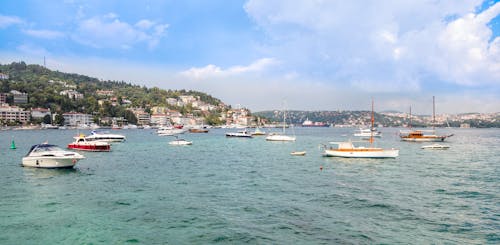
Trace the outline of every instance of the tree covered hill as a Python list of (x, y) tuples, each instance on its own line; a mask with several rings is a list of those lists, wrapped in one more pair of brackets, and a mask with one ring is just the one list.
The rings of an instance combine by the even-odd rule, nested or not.
[[(202, 92), (181, 90), (166, 90), (155, 87), (151, 88), (135, 85), (121, 81), (101, 81), (98, 79), (83, 75), (60, 72), (51, 70), (39, 65), (28, 65), (23, 62), (16, 62), (9, 64), (0, 64), (0, 72), (9, 76), (9, 78), (0, 80), (0, 93), (8, 93), (13, 90), (28, 93), (29, 97), (28, 103), (17, 105), (26, 109), (39, 107), (44, 108), (50, 108), (52, 112), (67, 112), (72, 111), (93, 114), (99, 113), (102, 116), (124, 116), (126, 110), (121, 107), (113, 107), (107, 104), (99, 105), (98, 100), (107, 98), (105, 96), (95, 93), (99, 90), (113, 90), (113, 96), (120, 101), (125, 100), (130, 101), (129, 107), (140, 107), (148, 109), (154, 106), (162, 106), (178, 110), (184, 113), (190, 113), (194, 110), (188, 106), (179, 107), (170, 105), (166, 102), (166, 98), (177, 98), (182, 95), (190, 95), (199, 97), (205, 103), (218, 106), (223, 103), (220, 100)], [(70, 89), (83, 94), (83, 99), (73, 99), (65, 95), (60, 95), (61, 91), (67, 90)]]

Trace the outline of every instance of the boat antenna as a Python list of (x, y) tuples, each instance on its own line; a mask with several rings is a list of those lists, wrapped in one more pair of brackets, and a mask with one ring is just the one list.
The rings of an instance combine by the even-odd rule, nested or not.
[(412, 118), (411, 107), (410, 105), (409, 112), (409, 127), (411, 131), (412, 125)]
[(433, 96), (433, 123), (432, 121), (433, 126), (433, 130), (435, 130), (435, 123), (436, 125), (435, 120), (435, 96)]
[(373, 96), (372, 98), (372, 106), (371, 121), (371, 128), (370, 132), (371, 132), (370, 138), (369, 140), (370, 144), (373, 144), (373, 137), (374, 121), (374, 105)]

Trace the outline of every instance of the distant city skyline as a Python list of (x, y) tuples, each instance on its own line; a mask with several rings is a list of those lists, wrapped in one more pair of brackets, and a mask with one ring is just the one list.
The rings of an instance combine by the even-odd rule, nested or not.
[(105, 80), (121, 80), (135, 84), (166, 89), (189, 89), (208, 93), (234, 106), (239, 105), (255, 111), (282, 109), (284, 100), (289, 110), (369, 110), (373, 96), (376, 111), (395, 110), (405, 112), (411, 107), (414, 114), (432, 114), (432, 96), (436, 96), (436, 113), (500, 112), (500, 4), (499, 0), (397, 1), (273, 1), (255, 0), (173, 1), (153, 0), (149, 1), (85, 0), (43, 1), (21, 0), (3, 2), (0, 11), (0, 63), (4, 64), (16, 61), (43, 65), (45, 60), (49, 69), (86, 75)]

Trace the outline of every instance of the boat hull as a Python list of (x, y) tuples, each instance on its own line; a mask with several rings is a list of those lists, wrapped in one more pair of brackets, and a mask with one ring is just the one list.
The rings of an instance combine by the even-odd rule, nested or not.
[(446, 136), (439, 136), (435, 137), (401, 137), (402, 142), (403, 141), (412, 142), (442, 142), (448, 137)]
[(22, 165), (26, 167), (45, 168), (70, 168), (74, 167), (77, 162), (83, 158), (77, 157), (24, 157), (22, 160)]
[(329, 157), (333, 157), (356, 158), (396, 158), (399, 154), (399, 150), (395, 149), (377, 149), (363, 148), (365, 149), (351, 150), (339, 150), (333, 149), (329, 150), (325, 150), (324, 155), (324, 156)]
[(265, 139), (268, 141), (295, 141), (296, 139), (297, 138), (293, 136), (281, 135), (270, 135)]
[(71, 149), (83, 151), (102, 152), (109, 152), (110, 150), (110, 146), (108, 143), (102, 144), (79, 144), (71, 143), (73, 144), (68, 144), (68, 148)]

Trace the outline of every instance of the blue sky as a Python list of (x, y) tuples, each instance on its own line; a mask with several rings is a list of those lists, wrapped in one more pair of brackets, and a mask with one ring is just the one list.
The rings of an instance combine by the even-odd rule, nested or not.
[(4, 64), (14, 61), (42, 64), (44, 55), (49, 69), (90, 75), (101, 79), (122, 80), (137, 84), (168, 89), (191, 89), (209, 93), (232, 105), (240, 105), (256, 111), (281, 108), (284, 100), (290, 109), (315, 110), (351, 110), (370, 109), (370, 97), (375, 98), (376, 110), (394, 110), (407, 111), (411, 105), (415, 113), (430, 114), (432, 109), (432, 96), (436, 95), (437, 113), (488, 112), (500, 112), (500, 2), (488, 0), (409, 0), (405, 1), (365, 0), (361, 1), (255, 0), (121, 1), (76, 0), (54, 1), (3, 1), (0, 11), (0, 62)]

